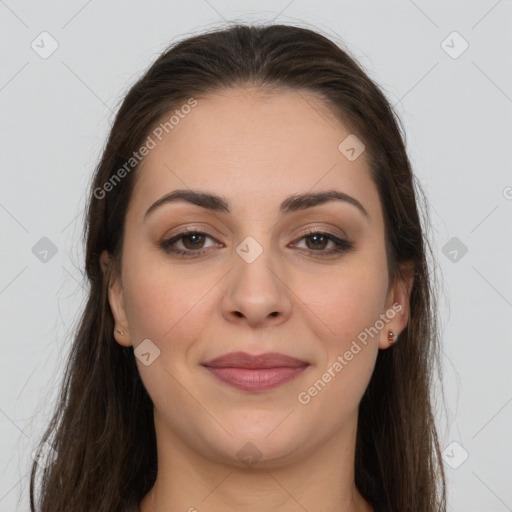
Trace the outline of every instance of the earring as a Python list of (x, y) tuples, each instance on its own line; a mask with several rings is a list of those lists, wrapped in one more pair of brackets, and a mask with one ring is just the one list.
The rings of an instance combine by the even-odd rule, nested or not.
[(120, 330), (121, 329), (116, 329), (116, 333), (117, 332), (122, 336), (124, 335), (124, 331)]
[(389, 331), (388, 334), (388, 341), (389, 345), (391, 345), (396, 341), (396, 337), (392, 331)]

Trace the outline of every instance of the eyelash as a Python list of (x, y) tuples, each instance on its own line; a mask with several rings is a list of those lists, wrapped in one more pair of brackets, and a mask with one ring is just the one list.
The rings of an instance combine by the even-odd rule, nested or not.
[[(335, 236), (330, 233), (321, 231), (315, 231), (311, 230), (301, 235), (297, 240), (317, 235), (324, 237), (336, 244), (336, 247), (328, 251), (322, 250), (302, 249), (308, 252), (314, 257), (326, 257), (332, 255), (350, 251), (354, 249), (353, 244), (347, 240)], [(177, 249), (171, 245), (189, 235), (199, 235), (214, 239), (209, 234), (201, 231), (191, 229), (183, 231), (169, 239), (162, 241), (160, 245), (164, 252), (174, 254), (175, 256), (192, 257), (196, 257), (206, 253), (208, 250), (200, 249), (196, 250), (190, 249), (187, 250)]]

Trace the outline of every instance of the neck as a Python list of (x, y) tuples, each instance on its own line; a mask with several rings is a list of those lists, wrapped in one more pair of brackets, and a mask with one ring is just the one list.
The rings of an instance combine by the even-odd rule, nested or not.
[(338, 435), (331, 438), (318, 447), (311, 447), (309, 455), (293, 458), (293, 453), (286, 457), (286, 464), (281, 460), (260, 460), (251, 467), (242, 467), (233, 462), (208, 458), (187, 446), (165, 425), (164, 420), (155, 413), (155, 426), (157, 434), (158, 456), (158, 472), (155, 484), (141, 502), (141, 512), (171, 512), (175, 511), (204, 512), (260, 512), (265, 509), (280, 512), (295, 512), (301, 510), (314, 510), (318, 512), (373, 512), (373, 507), (359, 494), (354, 481), (354, 457), (357, 417), (343, 428)]

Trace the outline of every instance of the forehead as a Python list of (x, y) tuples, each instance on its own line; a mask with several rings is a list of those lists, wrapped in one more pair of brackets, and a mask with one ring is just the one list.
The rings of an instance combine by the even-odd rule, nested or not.
[[(146, 156), (137, 170), (137, 181), (132, 199), (135, 208), (146, 206), (164, 194), (179, 188), (198, 188), (229, 197), (235, 209), (238, 201), (240, 206), (256, 200), (260, 205), (266, 197), (269, 209), (283, 198), (293, 194), (334, 188), (355, 196), (366, 203), (378, 204), (378, 193), (370, 177), (365, 151), (352, 162), (338, 149), (340, 143), (352, 134), (350, 129), (330, 111), (326, 105), (313, 95), (303, 91), (282, 90), (271, 93), (248, 88), (236, 88), (214, 93), (208, 96), (196, 98), (197, 106), (185, 109), (167, 125), (167, 130), (160, 130), (162, 141), (150, 133), (156, 145)], [(157, 124), (168, 121), (173, 113), (166, 113)]]

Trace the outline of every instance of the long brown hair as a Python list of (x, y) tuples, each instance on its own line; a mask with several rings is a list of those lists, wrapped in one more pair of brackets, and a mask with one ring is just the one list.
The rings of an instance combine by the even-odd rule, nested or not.
[[(427, 251), (431, 251), (418, 209), (417, 196), (421, 189), (411, 170), (403, 139), (403, 129), (389, 102), (347, 50), (312, 29), (286, 25), (246, 25), (238, 23), (199, 34), (171, 45), (130, 89), (120, 107), (93, 178), (89, 196), (85, 230), (86, 270), (90, 288), (67, 363), (57, 406), (40, 446), (42, 460), (45, 442), (58, 453), (51, 465), (33, 463), (30, 485), (31, 511), (120, 512), (140, 502), (156, 481), (157, 455), (152, 402), (139, 376), (132, 349), (123, 347), (113, 339), (114, 323), (107, 296), (110, 273), (103, 274), (98, 256), (107, 249), (116, 263), (120, 261), (125, 216), (138, 166), (125, 167), (162, 115), (184, 105), (191, 97), (199, 98), (217, 90), (248, 85), (267, 90), (281, 88), (314, 93), (365, 144), (372, 178), (378, 188), (384, 216), (389, 275), (392, 280), (400, 276), (399, 262), (414, 262), (414, 279), (410, 299), (410, 319), (397, 344), (387, 350), (380, 350), (372, 377), (360, 404), (355, 463), (355, 483), (361, 494), (372, 504), (381, 503), (387, 511), (400, 512), (441, 512), (446, 510), (445, 479), (431, 399), (434, 370), (439, 370), (439, 337), (436, 319), (436, 296)], [(126, 171), (120, 180), (111, 179), (123, 166)], [(42, 475), (37, 485), (38, 470)]]

